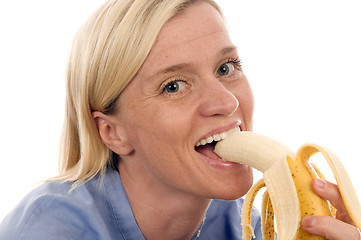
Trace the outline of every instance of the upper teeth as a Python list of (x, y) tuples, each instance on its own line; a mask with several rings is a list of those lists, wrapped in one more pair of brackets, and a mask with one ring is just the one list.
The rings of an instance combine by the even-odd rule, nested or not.
[(236, 127), (231, 129), (220, 133), (219, 134), (215, 134), (204, 139), (202, 139), (196, 143), (196, 147), (200, 146), (201, 145), (206, 145), (208, 143), (212, 143), (214, 141), (219, 141), (226, 138), (227, 137), (232, 133), (236, 132), (240, 132), (240, 128), (238, 126)]

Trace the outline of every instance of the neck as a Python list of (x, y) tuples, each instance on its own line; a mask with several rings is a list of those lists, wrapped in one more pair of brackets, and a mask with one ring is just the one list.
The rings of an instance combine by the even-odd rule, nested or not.
[[(147, 240), (160, 239), (177, 239), (182, 240), (186, 239), (189, 240), (193, 238), (198, 232), (202, 225), (207, 210), (208, 204), (205, 204), (205, 206), (201, 206), (197, 208), (189, 208), (186, 212), (184, 209), (180, 210), (178, 206), (170, 210), (170, 207), (141, 213), (137, 212), (135, 216), (139, 226), (144, 235)], [(189, 210), (193, 209), (193, 211)]]
[(119, 169), (120, 173), (126, 193), (133, 211), (134, 216), (137, 223), (144, 236), (147, 240), (178, 239), (191, 239), (195, 235), (201, 227), (203, 221), (208, 207), (210, 203), (210, 199), (208, 199), (182, 192), (172, 191), (163, 188), (156, 184), (151, 184), (143, 179), (135, 179), (130, 177), (125, 170), (123, 173), (120, 167)]

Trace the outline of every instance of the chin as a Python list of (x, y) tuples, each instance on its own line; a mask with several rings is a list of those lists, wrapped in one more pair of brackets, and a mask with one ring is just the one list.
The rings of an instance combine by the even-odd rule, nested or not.
[(230, 183), (223, 185), (222, 189), (219, 189), (215, 195), (216, 195), (215, 199), (228, 200), (235, 200), (240, 198), (246, 195), (249, 190), (252, 186), (253, 182), (253, 177), (249, 177), (248, 179), (245, 179), (241, 182), (236, 182)]
[(250, 188), (250, 186), (247, 190), (243, 190), (243, 189), (239, 191), (230, 192), (226, 192), (220, 195), (217, 199), (226, 200), (235, 200), (240, 198), (246, 195), (246, 194)]

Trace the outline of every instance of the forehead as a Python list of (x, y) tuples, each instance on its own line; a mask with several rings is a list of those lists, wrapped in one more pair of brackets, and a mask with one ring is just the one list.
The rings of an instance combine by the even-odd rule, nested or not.
[(215, 33), (219, 31), (226, 31), (225, 26), (224, 20), (215, 8), (208, 3), (204, 2), (198, 2), (187, 9), (179, 15), (176, 16), (169, 20), (163, 27), (158, 36), (157, 40), (153, 49), (162, 50), (180, 45), (186, 42), (194, 41), (198, 39)]
[(216, 51), (220, 51), (226, 47), (232, 46), (225, 23), (224, 19), (216, 9), (208, 3), (202, 1), (189, 7), (180, 14), (172, 18), (165, 24), (160, 32), (154, 45), (140, 71), (141, 72), (150, 68), (160, 68), (164, 65), (184, 63), (190, 62), (194, 59), (194, 55), (201, 53), (206, 57)]

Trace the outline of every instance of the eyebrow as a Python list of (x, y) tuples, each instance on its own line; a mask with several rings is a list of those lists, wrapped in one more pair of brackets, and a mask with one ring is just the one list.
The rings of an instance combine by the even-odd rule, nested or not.
[[(187, 63), (183, 63), (179, 64), (176, 64), (161, 70), (157, 72), (154, 76), (164, 75), (165, 74), (174, 72), (189, 68), (191, 67), (191, 64)], [(232, 52), (233, 52), (237, 51), (237, 47), (232, 45), (232, 46), (227, 47), (221, 50), (218, 55), (226, 55)]]
[(228, 47), (227, 47), (223, 49), (222, 49), (220, 53), (223, 55), (226, 55), (232, 52), (237, 52), (237, 47), (233, 45)]
[(157, 73), (156, 76), (159, 75), (161, 75), (174, 72), (189, 68), (190, 68), (190, 64), (188, 63), (183, 63), (179, 64), (173, 65), (162, 70)]

